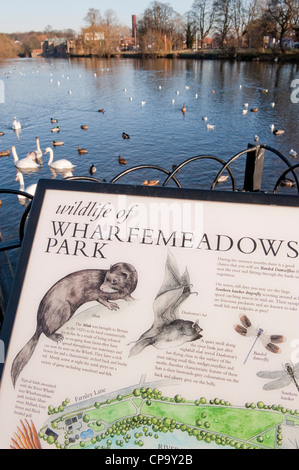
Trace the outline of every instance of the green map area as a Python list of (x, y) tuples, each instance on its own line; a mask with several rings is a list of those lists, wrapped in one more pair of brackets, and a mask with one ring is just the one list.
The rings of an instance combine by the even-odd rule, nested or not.
[(122, 448), (126, 449), (143, 448), (159, 449), (164, 448), (207, 448), (214, 446), (240, 449), (259, 448), (269, 449), (282, 448), (298, 448), (299, 438), (299, 411), (286, 408), (279, 405), (267, 405), (262, 402), (254, 403), (247, 403), (242, 407), (236, 407), (224, 400), (217, 398), (210, 400), (202, 397), (194, 401), (189, 401), (181, 396), (165, 397), (157, 388), (142, 387), (131, 390), (128, 394), (117, 394), (112, 398), (107, 398), (103, 401), (88, 400), (71, 406), (67, 398), (59, 407), (49, 406), (49, 418), (38, 434), (41, 440), (60, 449), (85, 449), (89, 448), (110, 449)]

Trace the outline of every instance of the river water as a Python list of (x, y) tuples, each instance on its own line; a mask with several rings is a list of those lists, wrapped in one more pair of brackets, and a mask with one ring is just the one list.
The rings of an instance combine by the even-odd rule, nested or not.
[[(299, 160), (299, 103), (292, 102), (291, 97), (299, 98), (299, 93), (291, 86), (293, 81), (299, 78), (299, 65), (295, 64), (173, 59), (101, 59), (81, 58), (77, 59), (21, 59), (0, 61), (0, 130), (5, 134), (0, 139), (0, 151), (16, 147), (19, 158), (25, 157), (28, 152), (35, 149), (35, 137), (39, 137), (42, 150), (51, 145), (53, 140), (64, 141), (64, 146), (54, 148), (54, 159), (68, 158), (76, 167), (73, 176), (89, 176), (89, 169), (94, 164), (97, 169), (94, 177), (108, 182), (128, 168), (143, 164), (153, 164), (168, 170), (192, 157), (200, 155), (213, 155), (225, 161), (254, 142), (255, 135), (259, 136), (259, 142), (276, 149), (290, 159), (292, 165), (297, 161), (288, 155), (291, 149), (297, 150)], [(182, 187), (209, 189), (220, 168), (219, 163), (205, 159), (188, 164), (177, 175)], [(278, 156), (266, 150), (262, 189), (271, 193), (277, 180), (286, 167)], [(20, 189), (12, 156), (0, 158), (0, 188)], [(14, 206), (1, 194), (0, 229), (4, 231), (14, 226), (19, 216), (18, 201), (14, 200)], [(47, 164), (49, 153), (43, 157), (43, 166), (37, 171), (24, 174), (25, 188), (41, 178), (61, 178), (65, 175), (53, 174)], [(159, 179), (161, 185), (165, 179), (164, 173), (151, 170), (130, 174), (118, 182), (140, 184), (146, 179)], [(245, 157), (238, 159), (232, 167), (239, 189), (243, 188)], [(18, 134), (11, 129), (14, 115), (23, 127)], [(270, 129), (271, 124), (286, 131), (283, 135), (275, 136)], [(77, 147), (87, 148), (88, 153), (80, 156)], [(220, 189), (231, 189), (231, 182), (222, 184)], [(119, 155), (127, 161), (126, 166), (118, 162)], [(130, 134), (130, 139), (123, 140), (122, 132)], [(58, 125), (60, 133), (52, 133), (51, 129)], [(51, 118), (57, 118), (58, 124), (51, 124)], [(82, 130), (81, 125), (88, 125), (88, 130)], [(186, 114), (180, 110), (185, 103)], [(213, 125), (215, 129), (207, 129), (207, 124)], [(257, 108), (258, 112), (250, 112), (251, 108)]]

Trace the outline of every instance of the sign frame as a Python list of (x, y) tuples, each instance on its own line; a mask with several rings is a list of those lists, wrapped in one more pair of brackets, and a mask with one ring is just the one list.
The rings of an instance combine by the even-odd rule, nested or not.
[[(165, 187), (148, 187), (117, 184), (109, 184), (93, 182), (71, 181), (45, 180), (41, 179), (38, 184), (36, 195), (33, 202), (28, 221), (19, 261), (10, 299), (1, 333), (1, 339), (6, 346), (7, 352), (8, 355), (13, 356), (10, 350), (15, 342), (23, 342), (13, 336), (15, 327), (24, 322), (24, 315), (23, 313), (18, 316), (18, 311), (22, 303), (21, 299), (24, 289), (26, 292), (25, 281), (27, 275), (28, 277), (28, 270), (32, 264), (31, 257), (34, 256), (34, 249), (38, 243), (38, 237), (41, 238), (39, 234), (39, 223), (43, 216), (47, 220), (47, 215), (46, 211), (51, 207), (51, 199), (52, 195), (56, 196), (54, 204), (57, 209), (56, 213), (58, 213), (58, 208), (63, 207), (57, 205), (61, 194), (61, 204), (65, 204), (64, 197), (74, 197), (73, 201), (75, 205), (71, 207), (70, 204), (68, 215), (72, 216), (72, 223), (75, 223), (73, 218), (79, 214), (85, 217), (88, 207), (88, 217), (92, 212), (94, 219), (92, 223), (96, 223), (96, 216), (98, 221), (99, 219), (107, 216), (110, 209), (108, 206), (102, 206), (98, 212), (92, 210), (97, 206), (84, 206), (84, 204), (78, 205), (78, 198), (85, 196), (92, 198), (106, 199), (113, 198), (116, 202), (116, 198), (120, 198), (121, 204), (128, 198), (131, 205), (125, 207), (119, 206), (117, 211), (113, 215), (117, 217), (122, 217), (122, 222), (129, 220), (129, 217), (132, 217), (134, 204), (132, 203), (135, 201), (137, 206), (141, 201), (145, 201), (148, 205), (148, 207), (152, 204), (166, 204), (166, 206), (172, 203), (179, 204), (181, 208), (186, 207), (191, 204), (192, 208), (194, 204), (196, 212), (199, 216), (198, 220), (196, 220), (198, 230), (202, 230), (200, 241), (201, 246), (206, 252), (211, 253), (217, 250), (219, 255), (226, 254), (231, 250), (238, 248), (238, 252), (243, 260), (244, 259), (257, 251), (257, 243), (253, 236), (248, 235), (238, 239), (236, 244), (233, 239), (234, 228), (229, 213), (225, 213), (225, 209), (236, 209), (236, 214), (240, 214), (239, 208), (244, 208), (244, 212), (242, 220), (243, 224), (247, 224), (247, 210), (248, 212), (248, 220), (250, 224), (254, 219), (254, 212), (260, 221), (263, 219), (263, 214), (265, 214), (269, 211), (271, 211), (268, 221), (275, 216), (276, 208), (281, 216), (284, 208), (292, 212), (294, 211), (298, 212), (299, 201), (297, 196), (281, 195), (277, 195), (257, 193), (238, 192), (214, 191), (184, 189)], [(238, 283), (236, 279), (236, 275), (226, 273), (233, 271), (231, 267), (238, 265), (238, 267), (243, 266), (241, 261), (236, 261), (236, 251), (229, 260), (228, 258), (223, 260), (223, 264), (226, 268), (222, 267), (222, 258), (218, 257), (221, 261), (217, 261), (217, 274), (214, 280), (215, 286), (218, 285), (219, 287), (215, 288), (215, 292), (218, 289), (221, 295), (220, 299), (222, 303), (222, 309), (226, 302), (227, 307), (230, 311), (230, 315), (233, 313), (228, 305), (229, 301), (229, 297), (239, 299), (242, 306), (242, 292), (245, 293), (245, 288), (239, 286), (239, 292), (237, 292)], [(228, 217), (229, 224), (226, 229), (232, 232), (221, 233), (221, 231), (217, 235), (217, 230), (215, 229), (214, 237), (216, 237), (214, 241), (214, 248), (212, 248), (212, 243), (205, 231), (204, 225), (211, 222), (207, 220), (209, 216), (204, 207), (210, 208), (210, 203), (213, 208), (212, 214), (215, 218), (215, 213), (219, 218), (220, 226), (225, 226), (225, 218)], [(198, 295), (198, 292), (192, 292), (192, 287), (187, 289), (186, 286), (193, 285), (192, 279), (189, 279), (189, 274), (185, 272), (179, 279), (181, 291), (178, 294), (178, 287), (174, 288), (179, 296), (176, 301), (176, 309), (172, 308), (172, 314), (176, 316), (178, 306), (187, 298), (192, 297), (192, 294)], [(170, 237), (163, 239), (164, 246), (169, 244), (172, 252), (174, 252), (176, 248), (185, 249), (189, 252), (194, 248), (192, 236), (192, 229), (189, 229), (183, 232), (183, 239), (180, 240), (181, 246), (176, 246), (174, 239)], [(268, 233), (269, 229), (268, 226), (262, 229), (267, 233), (266, 238), (269, 242), (265, 245), (262, 238), (261, 248), (266, 256), (273, 254), (273, 261), (278, 256), (278, 252), (282, 243), (279, 244), (279, 240), (282, 241), (278, 234), (278, 239), (272, 242)], [(71, 253), (68, 246), (61, 244), (59, 249), (56, 253), (67, 255), (69, 260), (72, 253), (75, 256), (82, 255), (80, 259), (84, 259), (88, 257), (85, 251), (85, 245), (77, 245), (75, 251)], [(1, 396), (1, 389), (3, 389), (5, 397), (5, 390), (8, 390), (12, 386), (7, 384), (11, 375), (6, 368), (11, 367), (4, 364), (0, 369), (0, 378), (2, 375), (2, 380), (0, 390), (0, 398)], [(168, 276), (172, 273), (173, 277), (170, 284), (173, 283), (174, 277), (177, 281), (178, 276), (176, 272), (176, 261), (171, 256), (173, 255), (168, 255), (167, 259), (165, 262), (165, 270)], [(297, 252), (297, 245), (290, 234), (291, 238), (286, 245), (286, 256), (293, 259), (299, 257), (299, 249)], [(245, 295), (246, 299), (250, 295), (254, 296), (254, 289), (258, 289), (252, 285), (258, 285), (257, 278), (250, 286), (250, 282), (245, 282), (246, 277), (244, 274), (243, 283), (247, 285), (247, 291)], [(151, 245), (157, 246), (153, 242), (148, 227), (143, 233), (143, 242), (145, 245), (145, 239), (147, 242), (146, 244), (149, 251)], [(101, 260), (107, 258), (103, 254), (101, 247), (98, 244), (92, 253), (91, 258), (96, 258), (97, 254)], [(186, 221), (189, 223), (194, 224), (194, 214), (191, 210), (191, 213), (187, 211), (187, 220), (185, 214), (180, 223), (182, 223), (181, 228)], [(54, 257), (54, 252), (56, 248), (54, 238), (49, 239), (45, 252), (50, 254), (51, 249)], [(126, 227), (131, 230), (129, 239), (126, 239), (126, 243), (132, 245), (137, 239), (137, 232), (134, 234), (132, 227)], [(299, 408), (298, 403), (299, 405), (298, 395), (299, 389), (292, 391), (290, 396), (294, 396), (292, 404)], [(239, 333), (244, 336), (247, 332), (241, 331), (242, 328), (250, 330), (250, 326), (243, 323), (238, 330), (238, 328), (231, 334)], [(267, 262), (260, 268), (264, 269), (263, 274), (266, 276), (272, 268), (272, 263)], [(296, 323), (296, 317), (298, 308), (296, 306), (296, 312), (291, 314), (290, 315), (291, 321), (292, 329)], [(123, 243), (119, 234), (116, 230), (114, 233), (114, 240), (111, 244), (118, 244), (119, 240)], [(235, 360), (230, 359), (230, 353), (227, 356), (231, 366), (231, 370), (234, 370), (235, 366)], [(261, 354), (261, 358), (268, 358), (269, 353), (260, 352), (262, 353), (257, 353), (256, 361), (258, 361), (258, 354)], [(273, 229), (275, 233), (276, 228), (282, 230), (280, 226), (280, 220), (272, 220), (273, 223), (277, 224), (275, 229)], [(197, 331), (196, 339), (200, 340), (202, 338), (201, 334), (202, 330), (200, 327)], [(299, 420), (295, 412), (295, 427), (299, 428)], [(141, 353), (139, 349), (134, 350), (129, 351), (132, 355)], [(159, 306), (156, 308), (161, 308), (161, 302), (164, 306), (165, 299), (159, 298)], [(56, 226), (56, 233), (54, 228), (55, 235), (57, 235), (62, 226)], [(264, 281), (265, 289), (272, 284), (267, 281)], [(258, 447), (263, 445), (257, 441), (254, 441), (252, 445), (256, 445)], [(205, 318), (205, 314), (201, 311), (199, 315), (200, 319)], [(207, 348), (204, 352), (208, 354), (209, 345), (207, 341), (205, 348)], [(289, 273), (282, 270), (283, 274), (281, 275), (286, 277)], [(184, 311), (188, 318), (188, 313), (196, 316), (195, 313)], [(234, 296), (227, 294), (228, 290), (234, 292)], [(216, 343), (213, 339), (210, 343), (213, 348)], [(82, 225), (79, 229), (76, 225), (76, 230), (83, 232)], [(170, 352), (166, 359), (170, 362), (171, 354)], [(220, 309), (219, 304), (217, 304), (214, 298), (214, 303), (217, 308)], [(258, 264), (260, 258), (256, 257), (254, 261)], [(260, 305), (256, 299), (254, 308)], [(216, 389), (219, 390), (219, 384), (216, 379)], [(169, 295), (169, 291), (165, 292), (164, 288), (163, 295)], [(267, 298), (267, 302), (271, 301), (270, 293)], [(131, 292), (128, 292), (126, 299), (131, 296)], [(245, 311), (245, 307), (241, 307), (241, 313)], [(251, 352), (250, 350), (244, 363), (246, 362)], [(284, 285), (287, 285), (288, 280), (284, 279)], [(156, 229), (159, 221), (155, 219)], [(113, 310), (114, 308), (110, 303), (109, 309)], [(283, 296), (282, 295), (278, 298), (283, 302)], [(107, 299), (105, 298), (103, 305), (107, 304)], [(178, 343), (178, 348), (180, 348), (183, 343)], [(197, 249), (199, 246), (199, 239), (197, 239)], [(295, 350), (293, 357), (297, 358), (296, 352)], [(163, 289), (164, 283), (159, 292), (160, 294)], [(228, 283), (232, 278), (234, 278), (231, 284)], [(65, 210), (64, 214), (67, 213), (66, 206), (64, 206)], [(112, 236), (112, 232), (110, 231), (110, 242)], [(205, 330), (203, 327), (203, 338), (205, 334)], [(258, 340), (259, 336), (257, 333), (256, 337), (256, 341)], [(292, 292), (292, 300), (294, 300), (293, 290)], [(279, 276), (279, 267), (276, 268)], [(166, 371), (163, 376), (163, 380), (166, 376)], [(219, 277), (222, 276), (231, 276), (231, 278), (227, 277)], [(147, 343), (152, 347), (152, 342)], [(195, 320), (192, 328), (195, 328), (195, 324)], [(1, 403), (0, 405), (0, 417), (1, 415)], [(139, 213), (139, 218), (138, 220), (142, 220)], [(86, 223), (86, 230), (89, 228)], [(158, 299), (158, 293), (157, 296), (154, 302)], [(297, 339), (294, 336), (293, 342)], [(201, 213), (201, 208), (203, 208), (203, 213)], [(280, 282), (276, 278), (275, 282)], [(208, 380), (206, 380), (205, 384), (208, 384)], [(144, 270), (148, 269), (145, 265)], [(264, 313), (260, 314), (263, 318)], [(214, 225), (217, 226), (217, 220)], [(85, 238), (88, 238), (85, 232)], [(42, 292), (39, 297), (42, 298)], [(140, 338), (143, 341), (142, 334)], [(183, 374), (183, 372), (180, 368), (181, 374)], [(263, 307), (267, 304), (264, 302)], [(239, 225), (239, 221), (237, 221), (237, 225)], [(228, 272), (224, 273), (224, 269)], [(222, 282), (223, 278), (226, 282)], [(209, 315), (213, 315), (211, 311)], [(237, 317), (235, 321), (239, 321)], [(87, 201), (84, 198), (84, 203)], [(29, 316), (34, 314), (29, 313)], [(195, 339), (193, 344), (192, 345), (196, 343)], [(44, 206), (46, 202), (48, 205)], [(258, 215), (260, 211), (262, 214)], [(180, 259), (184, 258), (182, 255)], [(189, 264), (191, 263), (189, 257)], [(84, 263), (86, 267), (88, 264)], [(216, 352), (219, 356), (221, 354)], [(223, 298), (226, 299), (222, 302)], [(290, 330), (291, 327), (286, 329)], [(50, 365), (53, 366), (54, 362)], [(200, 204), (197, 207), (196, 204)], [(62, 276), (56, 276), (62, 278)], [(230, 341), (229, 337), (228, 344)], [(180, 373), (177, 374), (179, 377)], [(175, 321), (180, 321), (176, 319)], [(261, 334), (265, 332), (262, 331)], [(275, 445), (277, 446), (277, 441)]]

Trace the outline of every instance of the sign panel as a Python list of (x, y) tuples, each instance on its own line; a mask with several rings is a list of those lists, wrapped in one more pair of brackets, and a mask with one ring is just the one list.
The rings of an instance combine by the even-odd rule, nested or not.
[(185, 190), (173, 188), (151, 188), (66, 181), (41, 180), (33, 204), (2, 337), (8, 346), (0, 390), (0, 448), (64, 448), (158, 449), (235, 448), (297, 448), (299, 440), (299, 339), (298, 335), (299, 221), (298, 198), (269, 195)]

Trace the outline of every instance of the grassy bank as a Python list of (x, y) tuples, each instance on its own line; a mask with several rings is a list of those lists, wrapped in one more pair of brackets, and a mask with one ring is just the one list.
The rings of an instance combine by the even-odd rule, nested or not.
[(114, 56), (128, 58), (159, 58), (182, 59), (207, 60), (227, 60), (250, 61), (267, 61), (292, 62), (299, 63), (299, 50), (286, 51), (284, 54), (278, 51), (267, 50), (263, 51), (247, 49), (242, 50), (230, 49), (216, 50), (209, 49), (211, 50), (195, 51), (188, 50), (163, 53), (147, 53), (125, 52), (120, 53), (110, 56)]

